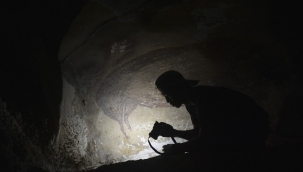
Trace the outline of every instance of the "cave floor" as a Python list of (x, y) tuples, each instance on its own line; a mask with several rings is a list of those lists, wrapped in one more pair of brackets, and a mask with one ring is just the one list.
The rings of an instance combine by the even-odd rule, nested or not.
[(90, 171), (95, 172), (129, 171), (133, 172), (138, 171), (154, 172), (155, 171), (159, 172), (178, 171), (205, 171), (203, 172), (217, 171), (286, 171), (290, 172), (295, 171), (303, 171), (303, 146), (284, 146), (275, 147), (263, 151), (251, 153), (243, 153), (246, 151), (206, 151), (203, 153), (195, 153), (179, 155), (171, 155), (159, 156), (144, 160), (130, 161), (109, 165), (105, 165)]

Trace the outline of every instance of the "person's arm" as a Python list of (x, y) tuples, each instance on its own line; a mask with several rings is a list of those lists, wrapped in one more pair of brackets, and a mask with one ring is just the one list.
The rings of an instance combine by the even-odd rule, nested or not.
[(197, 138), (199, 134), (199, 130), (197, 128), (195, 129), (182, 131), (180, 130), (174, 130), (172, 137), (177, 137), (182, 138), (187, 140), (191, 140), (196, 138), (196, 136)]
[[(187, 152), (192, 151), (195, 149), (194, 146), (201, 135), (201, 125), (200, 118), (198, 115), (197, 118), (192, 118), (193, 125), (194, 129), (190, 130), (183, 131), (172, 129), (174, 130), (173, 135), (173, 137), (177, 137), (182, 138), (188, 140), (187, 142), (176, 144), (172, 144), (164, 145), (162, 150), (164, 151), (162, 152), (176, 152), (174, 153), (181, 152)], [(197, 114), (192, 114), (190, 115), (195, 115), (199, 114), (197, 108)]]
[(194, 149), (195, 141), (198, 139), (199, 135), (199, 129), (191, 129), (193, 130), (189, 130), (183, 131), (175, 130), (174, 133), (173, 137), (177, 137), (182, 138), (188, 140), (187, 142), (175, 144), (170, 144), (164, 145), (162, 151), (167, 153), (176, 152), (174, 153), (181, 152), (186, 152), (191, 151)]

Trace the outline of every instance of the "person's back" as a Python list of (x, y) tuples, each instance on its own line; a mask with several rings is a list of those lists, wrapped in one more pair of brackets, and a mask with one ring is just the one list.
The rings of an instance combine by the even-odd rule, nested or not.
[(170, 145), (170, 144), (163, 146), (163, 152), (184, 152), (197, 151), (197, 149), (212, 148), (218, 149), (219, 148), (237, 148), (252, 149), (264, 147), (269, 133), (269, 128), (267, 114), (254, 100), (244, 94), (227, 88), (204, 86), (197, 86), (199, 80), (191, 80), (185, 79), (178, 71), (167, 71), (158, 77), (155, 83), (158, 89), (165, 98), (168, 103), (177, 108), (181, 107), (181, 105), (185, 105), (191, 117), (194, 128), (190, 130), (176, 130), (171, 126), (166, 124), (160, 135), (166, 137), (177, 137), (189, 140), (187, 142), (176, 145)]
[(246, 95), (230, 89), (218, 87), (201, 86), (197, 86), (192, 88), (196, 96), (196, 101), (195, 105), (186, 105), (187, 110), (191, 115), (192, 121), (195, 127), (199, 127), (201, 130), (201, 139), (206, 145), (217, 147), (240, 147), (238, 146), (246, 147), (265, 146), (265, 142), (269, 132), (267, 113), (254, 101)]

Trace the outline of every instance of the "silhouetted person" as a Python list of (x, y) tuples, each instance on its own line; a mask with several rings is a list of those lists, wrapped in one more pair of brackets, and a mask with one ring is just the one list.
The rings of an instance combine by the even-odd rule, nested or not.
[(191, 117), (194, 129), (183, 131), (176, 130), (171, 126), (167, 124), (165, 131), (162, 131), (161, 136), (168, 137), (178, 137), (188, 140), (188, 142), (177, 144), (170, 144), (163, 146), (163, 152), (194, 152), (205, 149), (239, 149), (257, 149), (265, 147), (265, 142), (268, 136), (269, 132), (267, 113), (248, 96), (239, 92), (227, 88), (204, 86), (196, 86), (199, 81), (195, 80), (186, 80), (179, 72), (173, 71), (167, 71), (158, 77), (155, 83), (158, 89), (171, 105), (178, 108), (183, 104), (184, 104)]

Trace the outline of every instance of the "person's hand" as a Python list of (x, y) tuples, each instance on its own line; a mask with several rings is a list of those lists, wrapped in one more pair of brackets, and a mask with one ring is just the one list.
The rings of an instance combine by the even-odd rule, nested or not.
[(172, 126), (163, 122), (160, 122), (161, 126), (161, 129), (160, 136), (165, 137), (173, 137), (174, 135), (175, 130), (174, 130)]
[(164, 145), (162, 148), (162, 151), (165, 153), (169, 153), (167, 154), (172, 153), (182, 153), (182, 150), (180, 146), (182, 145), (178, 144), (166, 144), (168, 145)]

